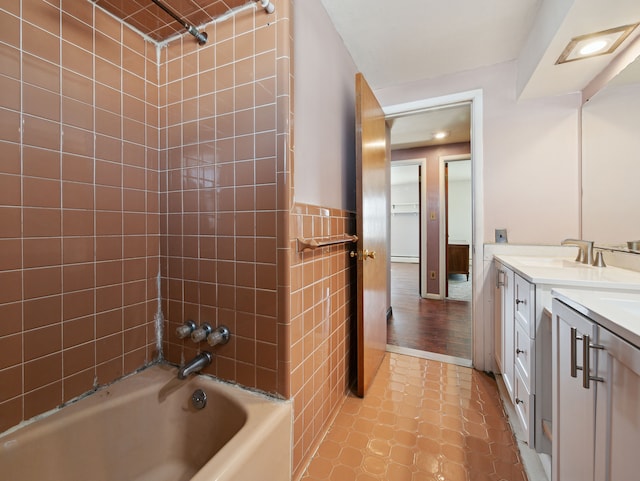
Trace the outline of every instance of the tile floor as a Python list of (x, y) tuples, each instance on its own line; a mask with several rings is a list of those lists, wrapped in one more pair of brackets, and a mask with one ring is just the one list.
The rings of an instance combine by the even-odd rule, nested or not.
[(401, 481), (527, 481), (513, 434), (508, 424), (499, 396), (495, 380), (483, 373), (459, 366), (397, 354), (387, 353), (370, 391), (364, 399), (348, 397), (302, 477), (301, 481), (371, 481), (378, 480)]

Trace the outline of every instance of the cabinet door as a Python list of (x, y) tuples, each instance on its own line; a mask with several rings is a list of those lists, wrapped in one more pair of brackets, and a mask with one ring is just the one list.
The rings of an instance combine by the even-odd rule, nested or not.
[(502, 310), (501, 314), (502, 344), (501, 348), (502, 370), (503, 380), (512, 402), (515, 402), (514, 391), (515, 384), (514, 373), (514, 354), (515, 350), (514, 345), (514, 272), (504, 266), (500, 266), (503, 272), (503, 279), (501, 289), (501, 302)]
[[(553, 317), (553, 336), (552, 340), (553, 360), (553, 434), (552, 479), (562, 481), (594, 481), (595, 402), (596, 394), (596, 385), (589, 389), (584, 389), (582, 372), (583, 360), (583, 346), (582, 339), (584, 335), (593, 337), (596, 332), (595, 324), (554, 298), (552, 307)], [(590, 364), (595, 365), (594, 351), (590, 351)], [(595, 369), (590, 373), (595, 375)]]
[(599, 343), (603, 348), (599, 351), (598, 374), (604, 381), (598, 384), (596, 427), (596, 481), (610, 481), (640, 479), (640, 456), (638, 456), (638, 446), (640, 442), (640, 362), (640, 350), (601, 327)]

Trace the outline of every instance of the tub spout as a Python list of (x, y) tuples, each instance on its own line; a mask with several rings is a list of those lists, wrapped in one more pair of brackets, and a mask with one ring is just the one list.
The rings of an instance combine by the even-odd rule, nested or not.
[(207, 366), (211, 364), (212, 360), (212, 355), (209, 351), (204, 351), (199, 354), (192, 360), (180, 368), (177, 375), (178, 379), (183, 380), (187, 378), (190, 373), (198, 372)]

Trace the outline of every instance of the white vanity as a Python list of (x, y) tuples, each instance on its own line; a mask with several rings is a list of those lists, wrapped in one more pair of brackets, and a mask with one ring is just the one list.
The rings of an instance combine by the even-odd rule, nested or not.
[(556, 480), (605, 481), (640, 479), (640, 457), (637, 452), (640, 439), (640, 294), (605, 291), (584, 292), (567, 289), (553, 290), (553, 419), (553, 461), (552, 478)]
[[(609, 292), (609, 297), (598, 296), (602, 303), (617, 305), (619, 313), (638, 310), (635, 323), (640, 333), (640, 272), (614, 267), (599, 268), (574, 262), (573, 257), (557, 257), (494, 254), (496, 289), (494, 297), (495, 319), (495, 359), (516, 414), (525, 442), (537, 452), (552, 456), (552, 477), (553, 481), (632, 479), (623, 477), (583, 477), (582, 473), (575, 476), (564, 471), (557, 472), (560, 466), (573, 467), (579, 458), (591, 474), (594, 468), (585, 454), (605, 452), (590, 441), (596, 431), (587, 421), (595, 418), (582, 399), (597, 391), (593, 386), (587, 393), (571, 394), (572, 385), (577, 392), (578, 379), (571, 378), (571, 372), (561, 371), (574, 352), (566, 338), (571, 335), (571, 328), (558, 329), (573, 311), (577, 315), (605, 311), (577, 310), (576, 306), (583, 300), (595, 299), (599, 292)], [(635, 331), (624, 324), (622, 330), (593, 329), (591, 344), (615, 335), (619, 341), (607, 341), (613, 346), (630, 355), (630, 347), (640, 346), (639, 336), (629, 334)], [(580, 453), (568, 446), (576, 446), (577, 439), (590, 446)], [(635, 438), (640, 441), (640, 416), (632, 428)], [(640, 381), (632, 398), (634, 407), (640, 400)], [(635, 361), (637, 365), (627, 368), (632, 372), (636, 368), (640, 369), (640, 353), (636, 353)], [(560, 309), (560, 303), (564, 306), (563, 317), (559, 317), (554, 309)], [(601, 426), (599, 439), (611, 439), (604, 432)], [(597, 466), (609, 466), (611, 456)], [(590, 321), (599, 326), (603, 319), (599, 317)], [(591, 363), (594, 370), (605, 362)], [(558, 394), (570, 396), (559, 401)], [(597, 405), (594, 397), (593, 406), (602, 406), (602, 401)], [(559, 369), (564, 377), (555, 376)], [(565, 456), (576, 456), (564, 462)], [(568, 431), (570, 426), (576, 427), (574, 431)], [(584, 331), (578, 330), (579, 339)], [(582, 367), (582, 360), (575, 366)], [(582, 349), (579, 341), (576, 349)], [(554, 294), (560, 298), (553, 301)]]

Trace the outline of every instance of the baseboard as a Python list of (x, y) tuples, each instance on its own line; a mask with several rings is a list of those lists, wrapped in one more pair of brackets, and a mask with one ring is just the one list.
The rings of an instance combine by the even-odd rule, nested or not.
[(391, 256), (390, 258), (391, 262), (404, 263), (411, 263), (418, 264), (419, 262), (419, 258), (417, 257), (403, 257)]
[(465, 367), (472, 367), (472, 360), (457, 357), (424, 351), (408, 348), (387, 344), (386, 351), (389, 352), (406, 355), (419, 358), (457, 365)]

